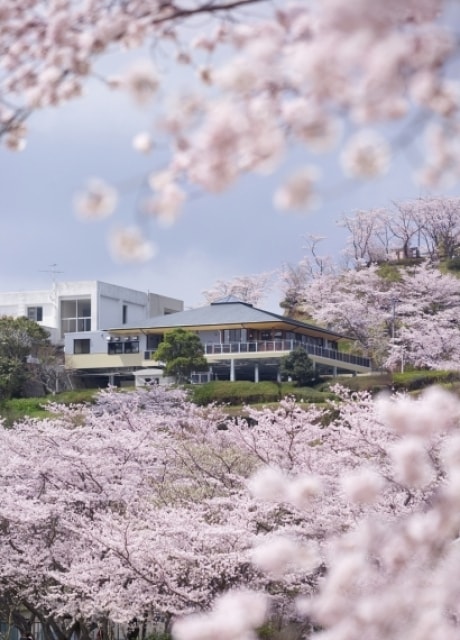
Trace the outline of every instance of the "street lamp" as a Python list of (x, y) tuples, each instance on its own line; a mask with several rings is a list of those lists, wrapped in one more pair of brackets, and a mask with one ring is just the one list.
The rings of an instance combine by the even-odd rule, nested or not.
[(392, 339), (392, 340), (394, 344), (395, 336), (395, 331), (396, 311), (396, 305), (398, 301), (395, 297), (391, 299), (392, 309), (392, 333), (391, 331)]
[[(396, 305), (401, 301), (395, 297), (391, 298), (392, 310), (392, 323), (391, 328), (392, 340), (393, 348), (396, 343)], [(401, 342), (400, 346), (399, 344), (401, 359), (401, 373), (405, 372), (404, 371), (405, 345)]]

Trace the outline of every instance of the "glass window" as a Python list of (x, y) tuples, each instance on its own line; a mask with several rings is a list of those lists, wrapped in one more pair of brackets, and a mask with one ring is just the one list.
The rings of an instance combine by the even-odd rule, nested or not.
[(124, 343), (123, 342), (124, 348), (124, 352), (127, 353), (139, 353), (139, 341), (137, 340), (131, 340)]
[(123, 343), (122, 343), (118, 341), (108, 342), (108, 354), (112, 355), (116, 354), (120, 354), (123, 353)]
[(28, 307), (27, 310), (27, 315), (28, 319), (34, 321), (39, 322), (43, 320), (43, 307), (39, 306), (35, 306), (37, 307)]
[(156, 350), (158, 347), (164, 336), (160, 335), (156, 335), (150, 334), (148, 335), (147, 336), (147, 349), (150, 350)]
[(138, 339), (130, 339), (126, 341), (120, 340), (113, 340), (108, 343), (108, 355), (121, 354), (128, 354), (139, 353), (139, 343)]
[(91, 331), (91, 299), (74, 299), (72, 300), (61, 300), (61, 304), (60, 308), (61, 312), (61, 334), (79, 331)]
[(247, 339), (247, 329), (231, 329), (229, 330), (227, 329), (223, 331), (223, 339), (224, 343), (245, 342)]
[(74, 354), (89, 354), (90, 352), (90, 339), (76, 339), (73, 341), (74, 345)]

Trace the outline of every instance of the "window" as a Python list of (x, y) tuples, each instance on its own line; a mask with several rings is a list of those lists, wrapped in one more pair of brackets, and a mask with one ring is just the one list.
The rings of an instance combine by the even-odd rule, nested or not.
[(163, 338), (163, 337), (164, 336), (160, 335), (149, 334), (148, 336), (147, 334), (147, 349), (153, 351), (157, 349)]
[(35, 306), (37, 307), (28, 307), (27, 310), (27, 316), (29, 320), (39, 322), (43, 320), (43, 307), (39, 306)]
[(126, 324), (128, 320), (128, 306), (127, 304), (123, 304), (122, 309), (122, 324)]
[(227, 344), (230, 343), (245, 342), (247, 338), (247, 333), (246, 329), (225, 329), (223, 332), (223, 342)]
[(124, 353), (139, 353), (139, 341), (137, 340), (131, 340), (124, 343), (123, 342), (124, 349)]
[(139, 353), (139, 343), (138, 339), (132, 339), (130, 338), (126, 340), (120, 339), (116, 339), (108, 343), (108, 355), (130, 354), (134, 354)]
[(61, 334), (83, 331), (91, 331), (91, 299), (74, 299), (72, 300), (61, 300), (60, 310), (61, 312)]
[(123, 343), (122, 343), (118, 341), (108, 342), (108, 353), (109, 355), (122, 354), (123, 352)]
[(90, 339), (75, 339), (73, 342), (74, 348), (73, 350), (74, 354), (89, 354), (90, 352)]

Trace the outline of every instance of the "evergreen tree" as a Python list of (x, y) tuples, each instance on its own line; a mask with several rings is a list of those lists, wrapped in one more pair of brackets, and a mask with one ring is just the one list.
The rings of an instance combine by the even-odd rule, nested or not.
[(208, 368), (208, 364), (204, 356), (204, 349), (199, 337), (195, 333), (178, 328), (165, 334), (164, 339), (154, 354), (154, 358), (165, 363), (164, 374), (174, 376), (178, 383), (183, 383), (188, 381), (192, 372), (197, 371), (206, 371)]
[(291, 377), (297, 384), (297, 386), (307, 386), (311, 384), (316, 380), (316, 376), (314, 368), (314, 364), (306, 351), (301, 346), (292, 351), (289, 355), (284, 357), (281, 362), (280, 369), (281, 375), (284, 377)]

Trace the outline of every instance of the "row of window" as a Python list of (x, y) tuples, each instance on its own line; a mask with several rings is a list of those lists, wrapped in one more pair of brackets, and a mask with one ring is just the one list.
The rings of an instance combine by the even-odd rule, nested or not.
[[(121, 354), (132, 354), (139, 353), (139, 340), (127, 340), (125, 341), (114, 341), (108, 342), (108, 355)], [(73, 352), (75, 355), (90, 354), (90, 339), (74, 339), (73, 344)]]
[(222, 331), (222, 341), (224, 344), (235, 343), (240, 343), (258, 341), (267, 341), (284, 339), (285, 340), (295, 340), (314, 345), (322, 346), (324, 342), (322, 338), (310, 336), (304, 336), (291, 331), (284, 331), (280, 330), (272, 331), (241, 329), (226, 329)]
[(116, 342), (108, 342), (108, 355), (119, 354), (128, 354), (139, 353), (139, 340), (128, 340), (130, 341)]

